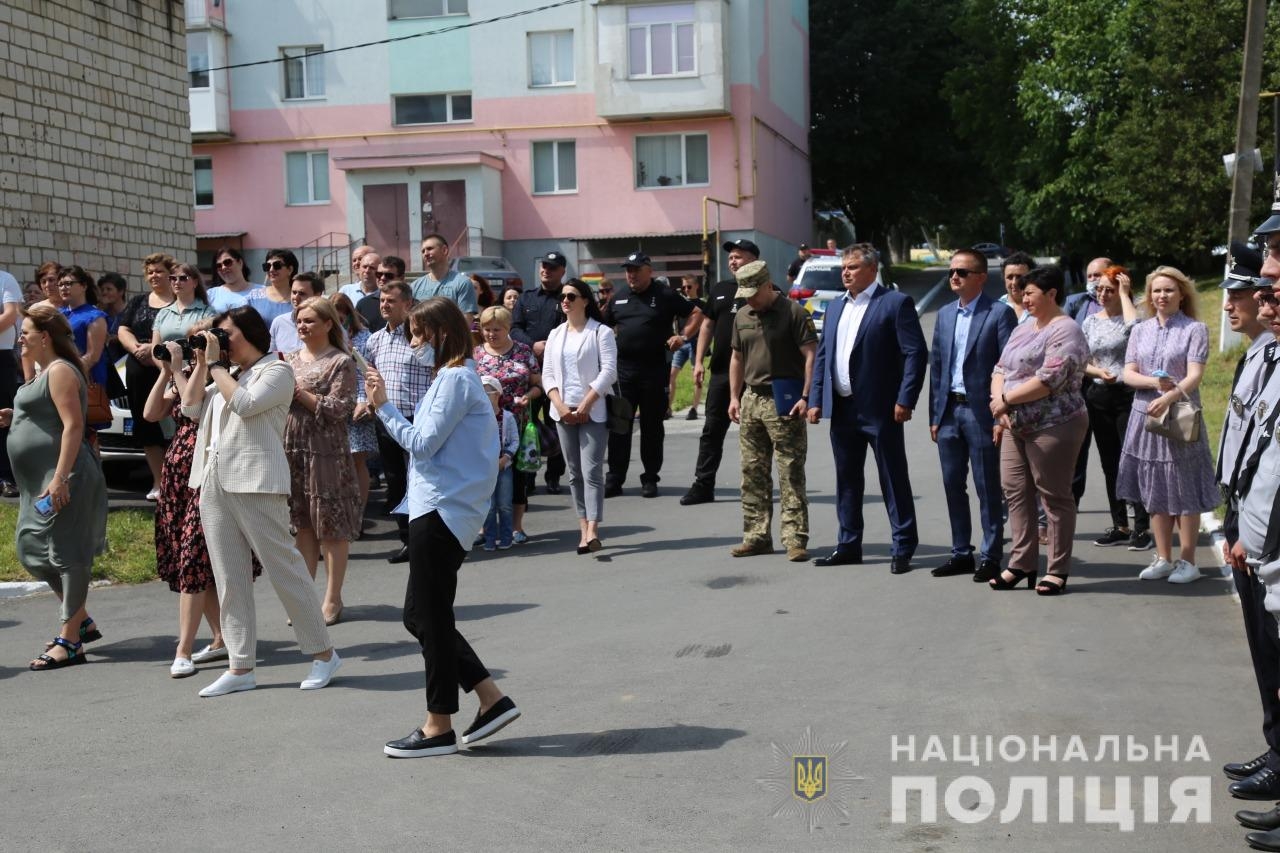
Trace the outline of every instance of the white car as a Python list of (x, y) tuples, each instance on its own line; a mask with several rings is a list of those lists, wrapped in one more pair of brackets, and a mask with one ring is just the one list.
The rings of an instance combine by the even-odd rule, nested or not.
[[(841, 274), (842, 266), (840, 257), (815, 255), (806, 260), (790, 290), (789, 297), (799, 302), (812, 317), (816, 330), (821, 331), (828, 304), (833, 300), (843, 295), (845, 291)], [(882, 282), (886, 288), (897, 290), (897, 284)]]

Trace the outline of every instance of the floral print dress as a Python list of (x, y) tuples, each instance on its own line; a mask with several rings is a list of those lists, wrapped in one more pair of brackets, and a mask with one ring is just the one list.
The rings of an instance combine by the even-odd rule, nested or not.
[(294, 369), (297, 388), (315, 394), (319, 399), (317, 410), (313, 413), (296, 400), (291, 404), (284, 431), (284, 447), (291, 471), (290, 520), (295, 530), (313, 529), (319, 540), (353, 540), (361, 530), (361, 511), (359, 491), (349, 443), (348, 422), (356, 402), (356, 365), (351, 356), (334, 348), (313, 359), (304, 348), (285, 357)]

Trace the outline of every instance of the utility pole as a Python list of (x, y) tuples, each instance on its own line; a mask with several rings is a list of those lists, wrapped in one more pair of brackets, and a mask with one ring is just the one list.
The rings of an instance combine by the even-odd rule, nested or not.
[[(1252, 153), (1256, 143), (1259, 97), (1263, 59), (1263, 39), (1267, 8), (1267, 0), (1248, 0), (1245, 40), (1236, 132), (1235, 154), (1228, 242), (1247, 239), (1250, 232), (1249, 216), (1252, 197), (1253, 167)], [(1235, 346), (1241, 337), (1229, 330), (1224, 316), (1219, 350), (1224, 351)]]

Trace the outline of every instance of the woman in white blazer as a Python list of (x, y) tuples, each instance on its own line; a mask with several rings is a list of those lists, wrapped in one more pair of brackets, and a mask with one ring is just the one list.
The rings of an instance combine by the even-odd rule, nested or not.
[[(200, 491), (200, 511), (221, 608), (220, 621), (229, 656), (229, 670), (199, 692), (202, 698), (255, 689), (256, 627), (252, 575), (252, 555), (257, 554), (291, 620), (302, 652), (314, 658), (310, 675), (299, 685), (303, 690), (326, 687), (341, 663), (330, 641), (315, 589), (288, 528), (291, 477), (282, 439), (286, 418), (294, 395), (295, 381), (292, 368), (270, 351), (270, 332), (257, 311), (243, 305), (216, 316), (213, 326), (225, 333), (225, 349), (213, 332), (203, 332), (206, 348), (196, 350), (195, 368), (182, 394), (182, 414), (199, 422), (189, 486)], [(241, 370), (236, 378), (229, 373), (233, 361)]]
[(604, 479), (604, 461), (608, 438), (606, 396), (617, 379), (617, 350), (614, 332), (602, 323), (600, 311), (588, 284), (574, 277), (564, 282), (561, 291), (561, 305), (567, 320), (552, 331), (547, 341), (544, 354), (543, 385), (551, 404), (551, 416), (555, 421), (571, 484), (571, 490), (579, 519), (580, 537), (577, 553), (584, 554), (601, 549), (598, 527), (603, 515)]

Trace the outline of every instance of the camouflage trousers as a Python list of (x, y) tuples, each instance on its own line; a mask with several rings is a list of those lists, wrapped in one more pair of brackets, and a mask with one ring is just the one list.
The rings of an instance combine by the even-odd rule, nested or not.
[(807, 547), (809, 520), (805, 473), (807, 450), (806, 422), (804, 418), (779, 417), (773, 397), (748, 389), (743, 394), (740, 407), (741, 499), (743, 518), (744, 543), (772, 542), (771, 527), (773, 511), (772, 461), (777, 457), (781, 511), (781, 540), (785, 547)]

